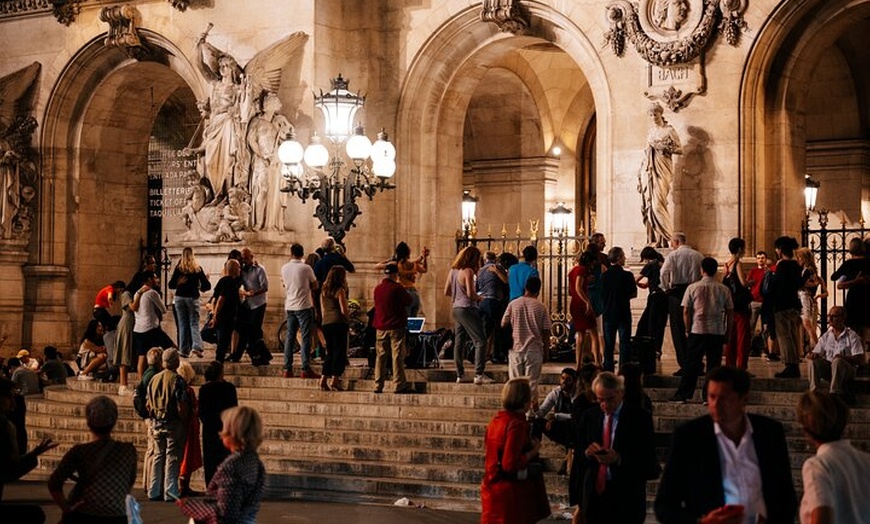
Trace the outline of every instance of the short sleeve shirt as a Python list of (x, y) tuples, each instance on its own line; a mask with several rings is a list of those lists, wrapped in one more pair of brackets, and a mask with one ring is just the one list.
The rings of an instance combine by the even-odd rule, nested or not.
[(301, 311), (313, 308), (314, 306), (311, 293), (311, 285), (317, 282), (313, 269), (301, 260), (293, 259), (283, 266), (281, 271), (282, 279), (286, 292), (285, 303), (285, 311)]

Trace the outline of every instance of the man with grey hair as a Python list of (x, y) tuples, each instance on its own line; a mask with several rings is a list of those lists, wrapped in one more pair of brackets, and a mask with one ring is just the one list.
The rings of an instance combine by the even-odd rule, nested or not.
[(646, 516), (646, 482), (658, 476), (659, 468), (654, 445), (653, 421), (651, 414), (636, 406), (623, 404), (624, 387), (622, 378), (611, 372), (606, 371), (599, 374), (593, 382), (593, 391), (599, 405), (586, 411), (579, 422), (571, 486), (569, 491), (570, 503), (578, 505), (577, 514), (588, 524), (613, 522), (626, 523), (643, 523)]
[(154, 452), (149, 479), (146, 486), (150, 501), (162, 500), (171, 501), (179, 498), (178, 476), (185, 443), (187, 422), (190, 416), (190, 401), (187, 395), (187, 383), (176, 373), (181, 361), (178, 352), (175, 348), (164, 351), (162, 358), (164, 369), (153, 377), (148, 385), (147, 405), (151, 415), (151, 423), (149, 427), (149, 438), (153, 440)]
[[(142, 375), (141, 384), (134, 392), (134, 409), (136, 406), (138, 397), (140, 392), (145, 392), (141, 401), (147, 408), (147, 396), (148, 386), (155, 375), (162, 370), (162, 357), (163, 349), (159, 347), (155, 347), (148, 350), (146, 357), (147, 367)], [(154, 442), (150, 437), (147, 441), (147, 446), (143, 464), (143, 484), (147, 489), (154, 453)], [(150, 417), (145, 419), (146, 426), (150, 429), (151, 423)]]
[(672, 339), (677, 361), (681, 369), (674, 373), (678, 377), (683, 374), (686, 361), (688, 339), (685, 323), (683, 319), (682, 302), (685, 292), (689, 285), (701, 279), (701, 263), (703, 256), (686, 244), (686, 235), (682, 232), (674, 232), (670, 243), (673, 251), (667, 255), (661, 270), (661, 286), (668, 298), (668, 309), (670, 328)]
[(254, 365), (267, 364), (272, 356), (254, 348), (263, 346), (259, 343), (263, 338), (263, 331), (262, 327), (266, 309), (267, 296), (269, 285), (266, 269), (257, 262), (251, 249), (246, 247), (241, 250), (242, 261), (241, 268), (241, 277), (244, 300), (239, 307), (236, 324), (239, 335), (238, 345), (230, 357), (231, 361), (238, 362), (246, 349), (249, 354)]

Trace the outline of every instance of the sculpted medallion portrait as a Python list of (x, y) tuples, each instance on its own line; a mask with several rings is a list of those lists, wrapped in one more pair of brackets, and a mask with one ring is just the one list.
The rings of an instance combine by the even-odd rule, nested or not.
[(703, 0), (642, 0), (639, 6), (638, 14), (641, 26), (647, 34), (658, 40), (665, 41), (672, 41), (691, 33), (699, 24), (704, 11)]

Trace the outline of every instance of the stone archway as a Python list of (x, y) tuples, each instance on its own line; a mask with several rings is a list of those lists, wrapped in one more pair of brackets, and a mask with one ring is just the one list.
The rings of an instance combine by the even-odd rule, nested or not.
[[(808, 169), (808, 128), (815, 125), (807, 115), (814, 75), (820, 63), (849, 31), (864, 23), (864, 35), (870, 15), (870, 1), (818, 0), (811, 2), (783, 2), (760, 29), (744, 68), (741, 88), (740, 109), (741, 222), (740, 229), (750, 246), (770, 245), (774, 237), (784, 233), (796, 235), (804, 213), (803, 190), (803, 175)], [(867, 100), (859, 100), (854, 104), (860, 112), (856, 128), (863, 128), (863, 145), (858, 148), (867, 151), (868, 131)], [(864, 99), (868, 98), (868, 80), (862, 72), (863, 65), (851, 68), (852, 80), (857, 86), (863, 85)], [(827, 86), (828, 92), (836, 91), (834, 86)], [(833, 184), (828, 183), (829, 191), (834, 191)]]
[(29, 265), (24, 268), (27, 289), (23, 330), (24, 342), (32, 346), (75, 343), (79, 327), (89, 319), (94, 292), (111, 281), (127, 279), (137, 267), (140, 243), (145, 234), (147, 189), (146, 180), (149, 138), (159, 109), (170, 98), (193, 101), (204, 96), (199, 77), (182, 52), (161, 35), (141, 29), (139, 35), (152, 52), (144, 61), (134, 60), (117, 48), (108, 48), (103, 43), (105, 34), (91, 40), (72, 57), (58, 78), (47, 104), (41, 138), (42, 174), (39, 196), (39, 219)]
[[(397, 140), (403, 144), (399, 159), (403, 171), (415, 173), (415, 184), (402, 184), (397, 190), (397, 235), (414, 243), (428, 239), (436, 239), (434, 254), (439, 268), (447, 268), (454, 252), (453, 237), (458, 222), (463, 167), (461, 151), (466, 110), (469, 98), (487, 69), (500, 61), (508, 51), (544, 44), (554, 46), (568, 55), (584, 74), (588, 82), (595, 114), (610, 114), (611, 102), (605, 74), (595, 46), (579, 27), (561, 13), (540, 3), (529, 5), (532, 22), (529, 32), (522, 36), (500, 33), (495, 25), (479, 21), (479, 6), (464, 8), (444, 23), (431, 35), (413, 60), (403, 86), (399, 105)], [(595, 184), (601, 188), (606, 173), (611, 173), (611, 129), (607, 119), (597, 119), (597, 168)], [(445, 303), (432, 288), (423, 297), (424, 311), (438, 311), (438, 323), (444, 323), (448, 317)], [(598, 211), (600, 229), (607, 230), (610, 223), (611, 203), (599, 200)], [(594, 119), (586, 115), (576, 119), (586, 124)], [(573, 129), (574, 136), (582, 136), (586, 129)], [(436, 289), (442, 280), (443, 275), (435, 275)], [(573, 199), (573, 185), (565, 200)], [(572, 138), (568, 145), (575, 147), (578, 139)]]

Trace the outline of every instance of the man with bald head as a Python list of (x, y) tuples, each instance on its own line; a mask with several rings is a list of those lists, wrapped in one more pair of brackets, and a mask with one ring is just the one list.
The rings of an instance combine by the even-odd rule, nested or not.
[(845, 308), (838, 306), (834, 306), (829, 310), (828, 317), (831, 326), (820, 338), (814, 349), (806, 356), (810, 391), (815, 391), (819, 386), (822, 379), (830, 380), (830, 392), (836, 394), (843, 395), (848, 393), (848, 386), (855, 377), (857, 367), (863, 363), (865, 358), (863, 344), (858, 334), (850, 328), (845, 325)]
[(239, 339), (237, 347), (230, 360), (238, 362), (247, 348), (253, 364), (266, 363), (267, 362), (258, 362), (266, 356), (254, 351), (254, 345), (264, 338), (262, 328), (266, 307), (268, 287), (268, 279), (264, 267), (258, 264), (252, 251), (248, 247), (241, 249), (241, 277), (244, 299), (238, 312), (237, 328), (239, 332)]

